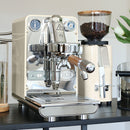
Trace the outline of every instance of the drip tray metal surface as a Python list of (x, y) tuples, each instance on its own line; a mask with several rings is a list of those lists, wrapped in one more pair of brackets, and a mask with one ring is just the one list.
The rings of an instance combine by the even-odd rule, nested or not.
[(66, 95), (49, 95), (43, 94), (45, 95), (31, 96), (27, 96), (26, 99), (29, 102), (38, 106), (39, 106), (39, 114), (43, 117), (48, 118), (53, 117), (57, 117), (74, 116), (78, 116), (85, 115), (89, 114), (94, 113), (97, 111), (99, 102), (94, 100), (83, 99), (81, 98), (77, 98), (74, 94), (70, 95), (64, 94)]
[(40, 95), (36, 96), (32, 95), (34, 96), (27, 96), (26, 99), (27, 100), (33, 103), (34, 104), (35, 104), (41, 107), (49, 107), (64, 106), (72, 106), (77, 105), (75, 106), (80, 105), (92, 105), (99, 104), (99, 101), (87, 99), (78, 98), (73, 94), (69, 95), (71, 94), (66, 95), (68, 94), (62, 95), (53, 95), (43, 94), (45, 95)]
[(98, 105), (75, 105), (73, 106), (64, 106), (58, 107), (60, 106), (56, 107), (51, 107), (39, 108), (39, 111), (40, 115), (46, 118), (49, 117), (58, 117), (73, 116), (79, 116), (84, 115), (91, 114), (96, 112), (98, 108)]

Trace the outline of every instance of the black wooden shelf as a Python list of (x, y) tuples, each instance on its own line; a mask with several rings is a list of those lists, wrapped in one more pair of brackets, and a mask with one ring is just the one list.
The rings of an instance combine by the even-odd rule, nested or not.
[(21, 108), (18, 107), (18, 104), (12, 104), (8, 105), (10, 106), (9, 112), (1, 113), (0, 114), (0, 130), (8, 130), (21, 129), (42, 128), (46, 130), (47, 130), (51, 127), (55, 127), (74, 126), (78, 126), (80, 125), (82, 130), (86, 130), (87, 129), (87, 125), (97, 124), (106, 123), (110, 123), (123, 122), (130, 121), (130, 111), (127, 111), (121, 110), (117, 108), (117, 104), (116, 102), (112, 102), (112, 106), (107, 106), (103, 104), (103, 105), (99, 107), (96, 113), (88, 115), (88, 119), (86, 120), (80, 120), (76, 117), (70, 117), (60, 118), (55, 122), (50, 122), (44, 121), (44, 120), (40, 115), (24, 106)]

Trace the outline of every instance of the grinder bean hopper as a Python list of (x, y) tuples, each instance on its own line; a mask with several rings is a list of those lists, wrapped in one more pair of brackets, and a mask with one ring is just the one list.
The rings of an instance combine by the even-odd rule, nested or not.
[[(92, 10), (88, 11), (84, 11), (78, 12), (80, 27), (81, 34), (86, 38), (86, 40), (82, 40), (81, 42), (83, 49), (83, 53), (81, 56), (82, 58), (87, 59), (95, 64), (95, 72), (91, 75), (88, 74), (89, 79), (88, 80), (84, 80), (79, 77), (78, 81), (81, 86), (82, 84), (82, 89), (80, 89), (78, 94), (82, 97), (99, 100), (101, 102), (110, 102), (112, 93), (111, 90), (112, 83), (111, 78), (112, 68), (111, 52), (111, 48), (108, 44), (108, 41), (101, 41), (105, 35), (109, 32), (109, 29), (111, 17), (111, 11), (97, 10)], [(80, 76), (80, 71), (79, 74)]]
[(82, 35), (88, 39), (87, 43), (92, 44), (97, 44), (95, 45), (100, 44), (98, 45), (103, 44), (107, 44), (107, 42), (102, 41), (102, 44), (101, 42), (102, 38), (109, 32), (109, 28), (111, 17), (111, 12), (109, 11), (104, 11), (96, 10), (94, 11), (87, 11), (79, 12), (78, 15), (79, 13), (80, 28)]

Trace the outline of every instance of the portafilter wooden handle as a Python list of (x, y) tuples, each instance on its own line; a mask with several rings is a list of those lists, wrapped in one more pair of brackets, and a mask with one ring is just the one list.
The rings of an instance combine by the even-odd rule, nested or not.
[(68, 61), (72, 64), (78, 66), (79, 62), (80, 64), (81, 58), (78, 57), (73, 55), (71, 55), (68, 57)]

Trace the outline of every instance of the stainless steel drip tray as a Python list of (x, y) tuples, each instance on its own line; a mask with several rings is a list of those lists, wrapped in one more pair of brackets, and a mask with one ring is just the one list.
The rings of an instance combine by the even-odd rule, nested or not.
[(26, 99), (27, 100), (32, 103), (39, 106), (39, 112), (41, 116), (46, 118), (57, 117), (74, 116), (80, 116), (90, 114), (96, 112), (96, 111), (98, 108), (98, 106), (99, 102), (94, 100), (86, 100), (81, 98), (77, 98), (75, 95), (75, 94), (56, 95), (52, 95), (44, 94), (45, 95), (31, 96), (27, 96)]
[(26, 99), (27, 100), (41, 107), (50, 107), (63, 106), (82, 105), (99, 104), (99, 101), (85, 99), (79, 98), (76, 97), (75, 94), (71, 94), (59, 95), (54, 95), (45, 94), (41, 95), (35, 95), (27, 96)]
[[(46, 118), (55, 117), (59, 117), (74, 116), (79, 116), (81, 120), (82, 119), (84, 119), (81, 117), (85, 117), (85, 115), (91, 114), (96, 112), (98, 108), (98, 105), (76, 105), (72, 106), (64, 106), (50, 107), (46, 107), (44, 108), (40, 107), (39, 109), (39, 113), (42, 117)], [(87, 118), (88, 117), (84, 118), (87, 119)]]

